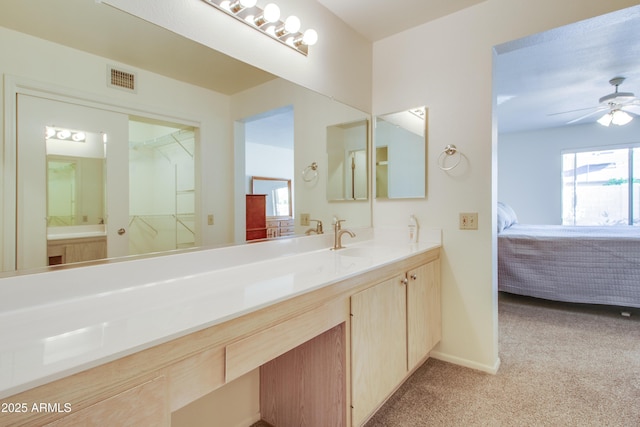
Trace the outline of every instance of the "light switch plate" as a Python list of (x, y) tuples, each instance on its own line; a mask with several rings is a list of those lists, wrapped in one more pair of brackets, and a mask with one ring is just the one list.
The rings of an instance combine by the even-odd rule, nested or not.
[(300, 213), (300, 225), (303, 226), (309, 226), (310, 224), (310, 214), (306, 213), (302, 213), (301, 215)]
[(468, 213), (459, 213), (459, 228), (462, 230), (478, 230), (478, 213), (474, 212)]
[(207, 221), (208, 225), (214, 225), (214, 216), (213, 214), (209, 214), (207, 218)]

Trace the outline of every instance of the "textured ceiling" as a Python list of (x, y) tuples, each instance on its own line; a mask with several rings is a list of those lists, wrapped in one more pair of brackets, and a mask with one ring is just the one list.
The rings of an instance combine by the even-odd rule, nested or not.
[[(620, 92), (632, 92), (640, 97), (640, 5), (632, 8), (573, 24), (502, 45), (497, 47), (498, 57), (495, 67), (495, 78), (494, 91), (498, 100), (498, 124), (500, 132), (509, 132), (561, 126), (594, 110), (599, 104), (599, 98), (613, 92), (615, 88), (608, 83), (610, 79), (617, 76), (626, 77), (626, 81), (620, 86)], [(596, 114), (575, 123), (576, 125), (593, 122), (603, 114)], [(579, 110), (563, 114), (556, 113)], [(636, 113), (640, 114), (640, 109), (635, 109)]]

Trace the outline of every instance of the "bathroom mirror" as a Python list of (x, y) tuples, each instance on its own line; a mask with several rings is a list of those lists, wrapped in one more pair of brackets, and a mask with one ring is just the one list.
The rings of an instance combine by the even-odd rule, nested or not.
[(65, 227), (85, 225), (99, 225), (104, 223), (104, 182), (103, 159), (81, 158), (47, 155), (47, 227)]
[(375, 169), (376, 199), (426, 198), (426, 167), (428, 112), (424, 106), (390, 114), (379, 115), (375, 119), (374, 141), (375, 147)]
[[(192, 93), (168, 92), (194, 100), (194, 111), (202, 110), (196, 117), (178, 116), (197, 131), (196, 155), (202, 154), (203, 161), (196, 164), (195, 191), (190, 187), (179, 195), (179, 205), (187, 198), (192, 199), (196, 210), (190, 210), (187, 224), (181, 209), (172, 221), (180, 221), (179, 230), (187, 229), (190, 249), (234, 244), (234, 227), (243, 213), (229, 202), (246, 194), (245, 174), (234, 183), (234, 139), (236, 122), (243, 118), (292, 104), (295, 118), (295, 155), (291, 182), (292, 218), (304, 212), (328, 222), (334, 214), (347, 219), (352, 227), (371, 226), (370, 203), (331, 205), (326, 200), (327, 164), (325, 160), (324, 133), (328, 125), (368, 119), (368, 114), (249, 65), (101, 2), (88, 2), (84, 0), (7, 0), (0, 15), (0, 39), (7, 41), (0, 45), (0, 67), (8, 80), (20, 79), (45, 85), (83, 97), (89, 102), (111, 102), (135, 109), (150, 105), (162, 112), (176, 113), (176, 107), (169, 103), (156, 103), (155, 94), (176, 89), (163, 85), (168, 81), (187, 83)], [(15, 161), (0, 152), (3, 167), (2, 198), (2, 271), (15, 270), (16, 200)], [(121, 64), (134, 73), (139, 85), (137, 92), (129, 93), (120, 88), (108, 88), (104, 81), (108, 65)], [(154, 236), (158, 227), (137, 211), (136, 217), (123, 222), (127, 238), (132, 240), (136, 231), (145, 236)], [(7, 145), (11, 143), (11, 122), (15, 123), (14, 110), (3, 108), (4, 124), (0, 124)], [(304, 183), (299, 173), (311, 162), (318, 162), (318, 179)], [(46, 194), (37, 195), (26, 192), (26, 197), (38, 197), (45, 204)], [(5, 91), (4, 105), (10, 107), (10, 91)], [(296, 223), (296, 233), (303, 235), (305, 228)], [(144, 192), (142, 181), (135, 187), (147, 196), (151, 191)], [(140, 197), (133, 197), (131, 203), (134, 208)], [(199, 235), (193, 242), (192, 227)], [(163, 249), (152, 256), (168, 253)], [(157, 153), (158, 163), (164, 157)]]
[(253, 176), (251, 185), (252, 187), (252, 194), (266, 194), (266, 217), (273, 217), (292, 216), (291, 189), (291, 180), (278, 178), (260, 177)]
[(326, 130), (326, 143), (328, 168), (327, 185), (327, 201), (368, 200), (368, 120), (361, 120), (353, 122), (345, 123), (328, 126)]
[(100, 225), (104, 224), (105, 212), (105, 171), (104, 167), (106, 146), (101, 135), (79, 130), (73, 130), (62, 128), (46, 127), (44, 140), (47, 168), (46, 174), (47, 204), (46, 212), (48, 235), (53, 227), (57, 228)]

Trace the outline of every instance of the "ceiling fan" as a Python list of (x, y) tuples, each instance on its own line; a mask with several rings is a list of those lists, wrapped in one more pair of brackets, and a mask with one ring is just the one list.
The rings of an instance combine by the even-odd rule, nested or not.
[(611, 124), (620, 125), (624, 125), (630, 122), (634, 116), (640, 115), (640, 99), (630, 92), (619, 92), (619, 87), (624, 81), (625, 77), (614, 77), (608, 82), (616, 88), (614, 92), (600, 98), (598, 106), (574, 110), (551, 114), (552, 115), (563, 114), (580, 111), (594, 110), (577, 118), (567, 122), (567, 124), (571, 124), (576, 123), (589, 117), (601, 113), (605, 113), (598, 121), (601, 125), (608, 126)]

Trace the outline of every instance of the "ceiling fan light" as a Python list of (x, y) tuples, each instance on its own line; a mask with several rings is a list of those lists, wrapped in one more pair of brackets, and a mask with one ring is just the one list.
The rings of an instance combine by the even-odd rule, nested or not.
[(621, 110), (615, 110), (611, 113), (612, 117), (611, 122), (616, 125), (622, 126), (627, 124), (632, 121), (633, 117), (627, 113)]
[(612, 122), (613, 118), (613, 114), (610, 112), (605, 114), (602, 117), (597, 120), (598, 123), (606, 127), (608, 127)]

